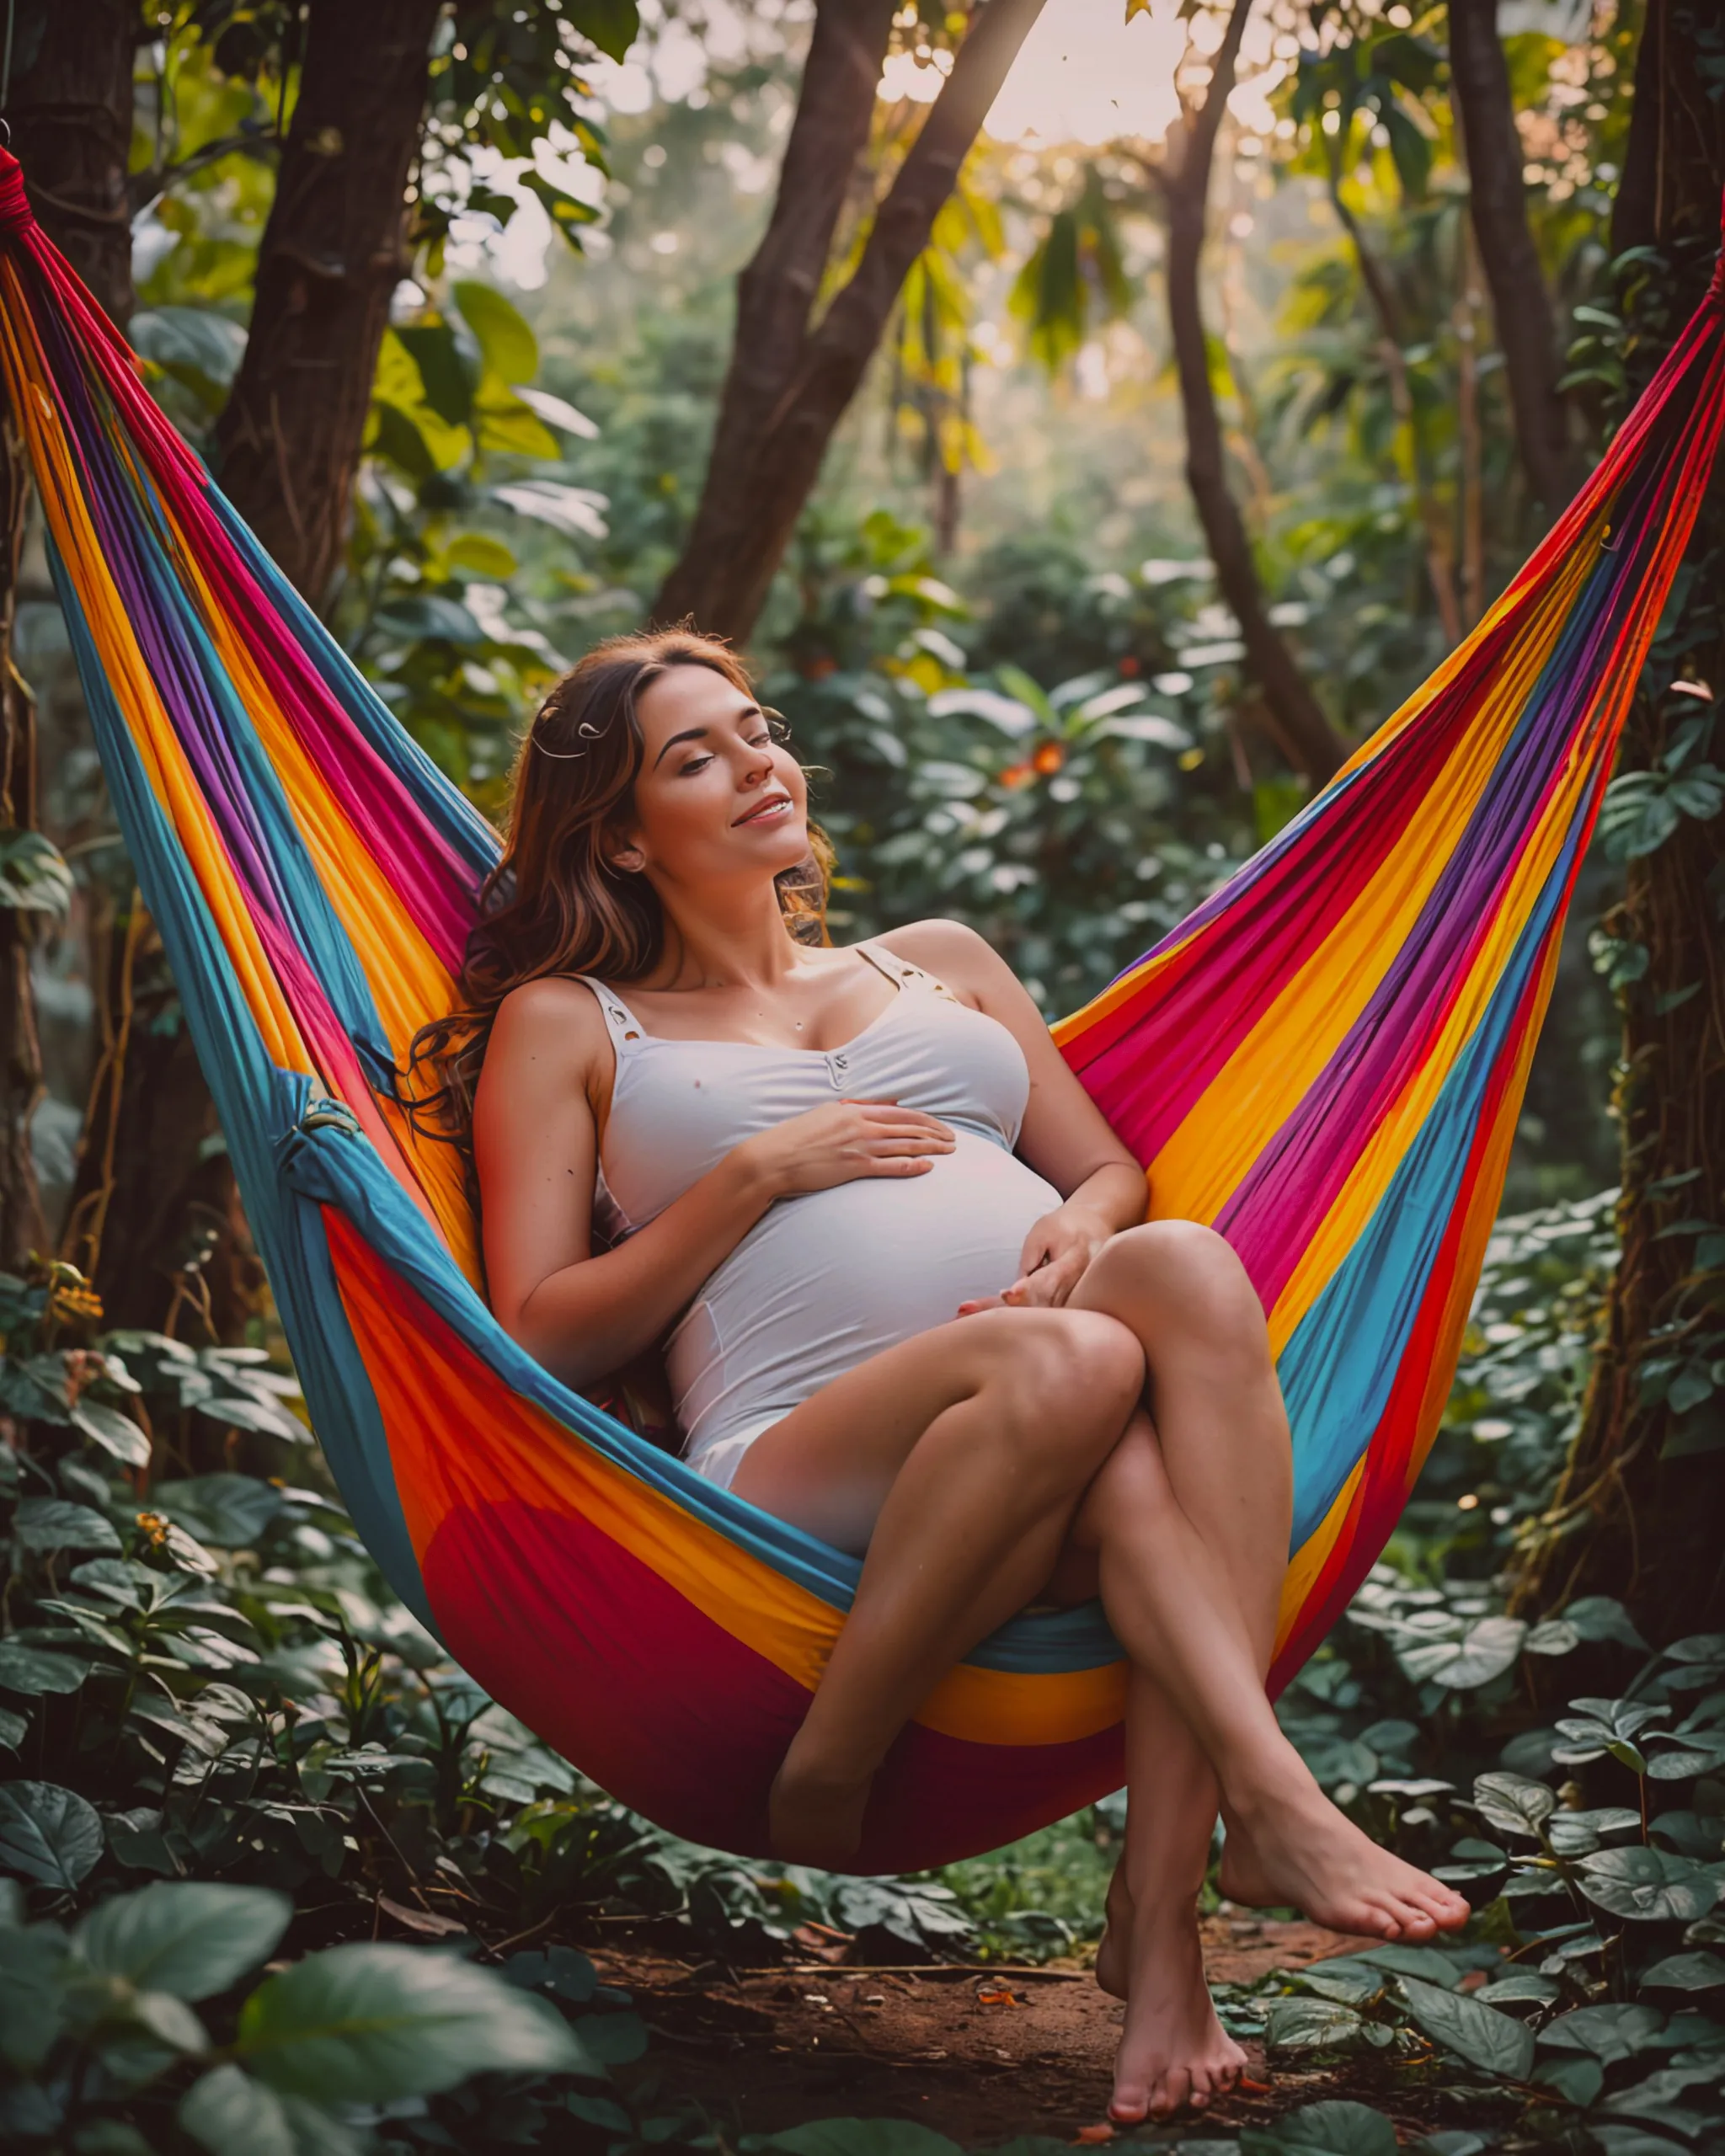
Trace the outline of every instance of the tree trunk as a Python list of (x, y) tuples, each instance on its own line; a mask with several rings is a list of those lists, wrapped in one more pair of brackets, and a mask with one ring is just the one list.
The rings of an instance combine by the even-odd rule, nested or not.
[[(248, 352), (216, 434), (221, 483), (291, 579), (316, 604), (324, 597), (341, 561), (350, 493), (391, 295), (406, 268), (407, 178), (420, 141), (428, 86), (427, 56), (438, 0), (371, 0), (361, 9), (311, 0), (302, 83), (260, 253)], [(95, 970), (104, 1036), (63, 1251), (93, 1277), (109, 1324), (171, 1329), (190, 1338), (242, 1341), (264, 1283), (207, 1088), (196, 1062), (153, 927), (135, 896), (130, 915), (107, 925), (104, 963)]]
[(889, 0), (820, 0), (795, 121), (768, 233), (740, 280), (736, 334), (701, 501), (681, 557), (664, 583), (651, 611), (663, 622), (692, 615), (702, 629), (742, 641), (750, 634), (838, 423), (860, 385), (908, 271), (928, 243), (932, 224), (1044, 0), (987, 0), (978, 8), (946, 82), (877, 213), (855, 272), (813, 330), (808, 325), (846, 189), (867, 136), (894, 9)]
[(1167, 287), (1171, 331), (1187, 435), (1186, 475), (1224, 598), (1241, 625), (1248, 664), (1263, 693), (1265, 721), (1290, 764), (1319, 786), (1339, 768), (1348, 753), (1268, 615), (1247, 531), (1227, 481), (1221, 429), (1210, 377), (1209, 346), (1202, 310), (1199, 280), (1215, 142), (1235, 77), (1238, 52), (1253, 0), (1236, 0), (1223, 42), (1212, 61), (1212, 73), (1203, 107), (1188, 110), (1167, 165), (1158, 173), (1167, 216)]
[(1469, 174), (1471, 216), (1503, 359), (1519, 453), (1533, 495), (1548, 524), (1568, 502), (1585, 473), (1572, 438), (1568, 411), (1557, 386), (1561, 376), (1561, 355), (1551, 302), (1526, 212), (1523, 152), (1516, 125), (1509, 71), (1497, 28), (1498, 0), (1450, 0), (1450, 56), (1453, 98)]
[(406, 186), (421, 138), (429, 85), (428, 54), (440, 0), (309, 0), (302, 78), (260, 251), (248, 350), (215, 437), (219, 483), (294, 584), (316, 606), (325, 600), (343, 559), (350, 495), (391, 297), (409, 265)]
[[(1706, 1266), (1701, 1238), (1725, 1219), (1725, 813), (1704, 819), (1685, 815), (1657, 851), (1629, 863), (1623, 902), (1605, 922), (1610, 933), (1646, 947), (1647, 973), (1624, 992), (1624, 1047), (1616, 1100), (1622, 1131), (1621, 1251), (1577, 1438), (1558, 1496), (1517, 1566), (1515, 1605), (1544, 1610), (1584, 1592), (1620, 1595), (1656, 1642), (1725, 1625), (1725, 1387), (1706, 1388), (1725, 1359), (1725, 1305), (1719, 1262)], [(1705, 287), (1712, 266), (1725, 170), (1725, 112), (1708, 97), (1691, 14), (1680, 0), (1651, 0), (1637, 71), (1631, 141), (1613, 228), (1614, 252), (1646, 244), (1663, 257), (1629, 307), (1632, 366), (1646, 380)], [(1696, 575), (1679, 619), (1667, 626), (1625, 734), (1621, 769), (1656, 770), (1678, 729), (1698, 716), (1714, 716), (1710, 760), (1718, 762), (1725, 671), (1715, 579)], [(1725, 505), (1717, 481), (1690, 544), (1690, 563), (1717, 562), (1725, 541)], [(1706, 686), (1716, 701), (1666, 688), (1676, 678)], [(1688, 763), (1710, 756), (1704, 740)]]
[[(132, 66), (140, 21), (135, 0), (62, 0), (45, 13), (17, 26), (8, 117), (35, 213), (109, 312), (124, 323), (132, 301), (127, 164), (132, 121)], [(29, 914), (0, 908), (0, 1267), (19, 1272), (33, 1252), (46, 1254), (48, 1237), (32, 1152), (30, 1125), (43, 1091), (43, 1066), (29, 966), (35, 924)], [(0, 828), (35, 829), (37, 814), (35, 714), (30, 692), (12, 664), (11, 648), (29, 479), (22, 440), (11, 414), (0, 419)]]
[(15, 71), (7, 113), (34, 213), (110, 317), (123, 327), (133, 307), (128, 163), (133, 124), (133, 64), (142, 24), (136, 0), (49, 0), (39, 40), (32, 52), (14, 51)]

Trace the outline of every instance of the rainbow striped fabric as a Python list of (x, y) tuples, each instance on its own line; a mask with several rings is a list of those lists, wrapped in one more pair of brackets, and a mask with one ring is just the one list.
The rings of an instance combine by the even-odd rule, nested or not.
[[(849, 1604), (857, 1564), (710, 1484), (552, 1377), (500, 1331), (479, 1292), (474, 1232), (449, 1149), (415, 1140), (389, 1080), (417, 1026), (446, 1009), (494, 834), (397, 724), (224, 500), (143, 389), (131, 354), (31, 218), (16, 161), (0, 156), (0, 364), (40, 486), (60, 591), (111, 789), (142, 891), (163, 937), (319, 1436), (354, 1518), (398, 1592), (494, 1696), (618, 1797), (683, 1836), (748, 1854), (765, 1852), (765, 1793)], [(1568, 901), (1635, 682), (1705, 485), (1722, 425), (1721, 299), (1717, 285), (1581, 496), (1472, 636), (1282, 832), (1178, 929), (1055, 1033), (1068, 1060), (1148, 1171), (1151, 1214), (1212, 1223), (1240, 1251), (1268, 1310), (1296, 1444), (1298, 1508), (1277, 1682), (1306, 1657), (1384, 1545), (1436, 1430), (1493, 1216)], [(1000, 1845), (1120, 1785), (1124, 1665), (1096, 1605), (1013, 1620), (948, 1676), (899, 1740), (878, 1782), (858, 1870), (919, 1868)]]

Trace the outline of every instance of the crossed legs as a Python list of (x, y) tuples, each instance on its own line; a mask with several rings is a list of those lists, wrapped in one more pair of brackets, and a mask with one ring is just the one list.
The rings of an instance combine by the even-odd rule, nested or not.
[(1063, 1310), (985, 1310), (901, 1343), (814, 1396), (752, 1445), (733, 1483), (740, 1495), (866, 1556), (854, 1605), (772, 1794), (773, 1845), (782, 1855), (841, 1865), (858, 1840), (869, 1781), (895, 1733), (953, 1662), (1039, 1593), (1068, 1599), (1097, 1591), (1130, 1662), (1127, 1844), (1098, 1977), (1128, 1997), (1114, 2111), (1124, 2121), (1201, 2100), (1237, 2074), (1242, 2057), (1215, 2025), (1198, 1960), (1195, 1905), (1219, 1802), (1230, 1819), (1240, 1896), (1298, 1906), (1340, 1929), (1413, 1939), (1466, 1919), (1466, 1903), (1375, 1846), (1328, 1803), (1277, 1725), (1263, 1690), (1288, 1543), (1290, 1481), (1286, 1428), (1258, 1297), (1224, 1240), (1192, 1222), (1160, 1222), (1124, 1232), (1105, 1246)]

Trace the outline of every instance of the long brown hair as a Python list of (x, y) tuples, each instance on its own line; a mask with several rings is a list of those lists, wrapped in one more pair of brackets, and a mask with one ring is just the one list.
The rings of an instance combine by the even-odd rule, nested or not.
[[(458, 982), (458, 1008), (419, 1028), (410, 1046), (402, 1098), (417, 1130), (457, 1144), (464, 1155), (469, 1197), (478, 1203), (470, 1139), (474, 1097), (493, 1025), (502, 1001), (513, 989), (538, 978), (585, 973), (628, 984), (650, 974), (665, 952), (666, 923), (660, 898), (645, 876), (621, 873), (608, 862), (603, 843), (629, 822), (645, 745), (638, 713), (642, 692), (674, 666), (704, 665), (750, 697), (755, 691), (745, 666), (727, 643), (686, 627), (616, 636), (597, 645), (552, 687), (519, 746), (510, 779), (510, 805), (502, 857), (484, 883)], [(829, 943), (825, 915), (834, 854), (824, 833), (810, 825), (810, 853), (776, 878), (779, 903), (791, 933), (803, 942)], [(422, 1065), (436, 1073), (431, 1086), (422, 1085)], [(782, 721), (769, 712), (769, 724), (782, 734)]]

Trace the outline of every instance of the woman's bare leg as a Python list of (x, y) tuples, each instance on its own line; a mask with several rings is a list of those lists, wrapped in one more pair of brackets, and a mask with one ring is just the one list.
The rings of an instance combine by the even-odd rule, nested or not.
[(1216, 1774), (1223, 1802), (1248, 1834), (1268, 1893), (1335, 1929), (1390, 1939), (1423, 1938), (1467, 1920), (1468, 1904), (1432, 1878), (1381, 1849), (1328, 1801), (1279, 1726), (1264, 1692), (1257, 1650), (1220, 1565), (1175, 1498), (1156, 1437), (1146, 1417), (1136, 1417), (1090, 1486), (1075, 1524), (1075, 1537), (1096, 1547), (1101, 1598), (1110, 1625), (1135, 1668), (1153, 1673)]
[[(1144, 1225), (1113, 1237), (1092, 1262), (1071, 1299), (1071, 1305), (1105, 1310), (1129, 1326), (1143, 1343), (1150, 1374), (1147, 1390), (1169, 1484), (1186, 1517), (1220, 1561), (1248, 1626), (1261, 1675), (1267, 1675), (1274, 1651), (1280, 1592), (1291, 1531), (1293, 1488), (1291, 1439), (1261, 1302), (1236, 1254), (1220, 1235), (1196, 1222), (1172, 1219)], [(1132, 1898), (1124, 1853), (1108, 1896), (1108, 1917), (1097, 1963), (1098, 1983), (1123, 1998), (1130, 1966)], [(1174, 1710), (1162, 1694), (1154, 1718), (1171, 1737)], [(1237, 1870), (1242, 1836), (1235, 1822), (1229, 1870)]]
[[(853, 1606), (772, 1790), (770, 1833), (776, 1854), (810, 1862), (841, 1863), (857, 1844), (871, 1780), (889, 1746), (921, 1700), (971, 1647), (1033, 1598), (1053, 1566), (1086, 1486), (1115, 1442), (1143, 1385), (1143, 1355), (1130, 1331), (1100, 1312), (1047, 1310), (985, 1313), (905, 1342), (836, 1381), (755, 1441), (732, 1482), (736, 1493), (820, 1535), (867, 1552)], [(964, 1337), (986, 1317), (989, 1332)]]

